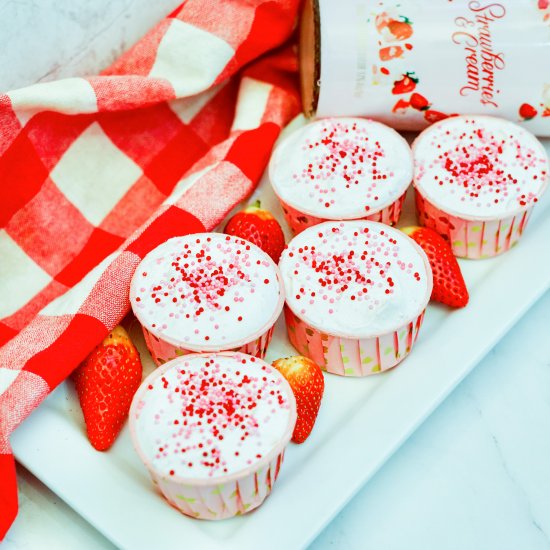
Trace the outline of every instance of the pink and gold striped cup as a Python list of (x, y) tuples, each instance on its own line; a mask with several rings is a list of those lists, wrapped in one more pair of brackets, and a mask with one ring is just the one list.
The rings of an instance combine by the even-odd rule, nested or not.
[(285, 315), (288, 337), (298, 352), (310, 358), (328, 372), (345, 376), (364, 376), (385, 371), (397, 365), (408, 355), (417, 339), (432, 289), (432, 274), (426, 254), (416, 243), (402, 232), (380, 223), (369, 221), (343, 221), (339, 222), (327, 222), (308, 228), (293, 239), (282, 254), (280, 265), (286, 296)]

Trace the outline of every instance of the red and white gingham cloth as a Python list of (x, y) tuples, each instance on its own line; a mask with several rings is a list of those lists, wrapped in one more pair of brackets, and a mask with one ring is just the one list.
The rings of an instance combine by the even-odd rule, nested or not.
[(101, 75), (87, 78), (71, 78), (21, 89), (0, 96), (0, 540), (5, 535), (17, 513), (17, 492), (14, 462), (8, 436), (83, 359), (129, 311), (129, 281), (138, 263), (147, 252), (171, 236), (213, 229), (233, 207), (252, 192), (262, 174), (274, 142), (282, 126), (299, 111), (295, 53), (290, 45), (250, 62), (289, 39), (295, 24), (298, 0), (187, 0)]

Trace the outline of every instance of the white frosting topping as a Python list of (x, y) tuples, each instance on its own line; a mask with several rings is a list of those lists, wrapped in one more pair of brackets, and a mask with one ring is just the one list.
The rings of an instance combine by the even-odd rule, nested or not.
[(285, 380), (274, 368), (259, 359), (243, 354), (227, 354), (189, 355), (172, 361), (146, 379), (135, 397), (131, 413), (134, 432), (140, 451), (156, 472), (162, 475), (196, 479), (207, 479), (230, 475), (257, 463), (275, 448), (286, 435), (290, 440), (295, 416), (295, 401)]
[(217, 233), (201, 233), (170, 239), (150, 252), (139, 265), (132, 280), (130, 296), (133, 310), (141, 323), (156, 336), (175, 345), (198, 350), (213, 350), (229, 349), (248, 342), (257, 337), (274, 323), (281, 310), (283, 290), (278, 269), (269, 256), (252, 243), (235, 237)]
[(549, 164), (548, 157), (541, 143), (525, 129), (509, 121), (488, 116), (462, 116), (449, 118), (428, 128), (418, 137), (413, 146), (415, 162), (415, 185), (426, 199), (443, 210), (453, 214), (483, 218), (499, 217), (527, 207), (537, 202), (549, 178)]
[(315, 328), (332, 335), (352, 337), (365, 337), (389, 332), (414, 319), (425, 308), (430, 296), (432, 285), (432, 276), (425, 254), (411, 239), (401, 232), (383, 224), (365, 221), (348, 221), (344, 222), (326, 222), (307, 229), (294, 238), (283, 253), (280, 263), (288, 305), (296, 315)]
[(413, 173), (412, 154), (407, 142), (394, 130), (378, 122), (360, 118), (327, 118), (310, 123), (294, 132), (278, 145), (270, 161), (269, 172), (271, 183), (277, 195), (286, 203), (300, 211), (326, 219), (349, 219), (365, 217), (389, 205), (402, 195), (411, 182)]

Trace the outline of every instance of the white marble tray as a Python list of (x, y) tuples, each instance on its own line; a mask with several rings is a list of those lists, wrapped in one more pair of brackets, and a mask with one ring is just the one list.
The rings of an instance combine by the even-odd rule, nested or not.
[[(146, 472), (132, 448), (126, 427), (110, 452), (96, 453), (86, 440), (81, 414), (72, 387), (63, 383), (14, 434), (12, 441), (17, 459), (115, 544), (124, 548), (165, 548), (176, 543), (187, 547), (243, 550), (259, 548), (264, 550), (306, 546), (360, 488), (550, 285), (550, 196), (549, 192), (535, 210), (526, 232), (518, 246), (507, 254), (492, 260), (460, 262), (472, 297), (469, 306), (462, 311), (451, 311), (437, 305), (429, 306), (421, 333), (412, 355), (393, 371), (364, 379), (347, 379), (327, 375), (326, 392), (315, 430), (309, 440), (301, 446), (291, 445), (273, 493), (259, 510), (246, 516), (216, 523), (188, 519), (172, 509), (153, 489)], [(268, 361), (292, 352), (280, 320), (268, 354)], [(280, 213), (265, 180), (257, 193), (265, 205)], [(138, 325), (133, 324), (131, 333), (139, 342), (147, 372), (153, 367), (144, 348)], [(413, 222), (409, 199), (404, 224)]]

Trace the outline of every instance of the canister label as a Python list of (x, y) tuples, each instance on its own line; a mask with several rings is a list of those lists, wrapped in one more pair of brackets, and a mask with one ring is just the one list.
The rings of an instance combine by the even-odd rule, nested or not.
[(397, 128), (416, 130), (452, 114), (480, 114), (501, 116), (523, 124), (537, 135), (550, 135), (550, 0), (503, 0), (496, 2), (485, 0), (413, 0), (389, 1), (367, 0), (320, 0), (321, 46), (321, 78), (317, 116), (360, 115), (370, 116)]

